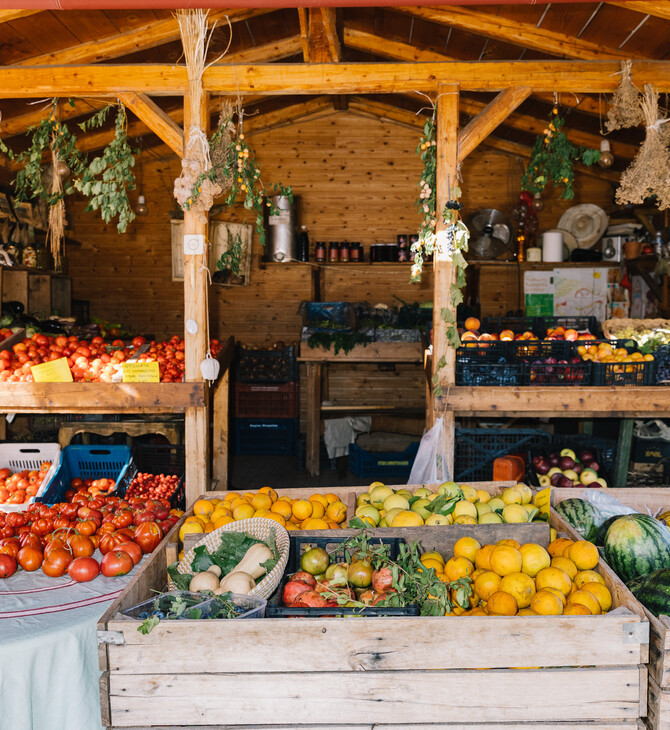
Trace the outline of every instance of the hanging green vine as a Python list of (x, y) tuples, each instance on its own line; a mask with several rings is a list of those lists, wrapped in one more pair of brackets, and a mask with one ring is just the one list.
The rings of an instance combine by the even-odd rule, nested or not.
[(419, 210), (421, 216), (421, 220), (418, 231), (419, 240), (410, 247), (414, 256), (414, 260), (411, 270), (411, 282), (420, 282), (424, 256), (430, 255), (433, 251), (436, 222), (436, 178), (437, 158), (436, 135), (436, 107), (432, 114), (425, 123), (423, 133), (416, 150), (424, 165), (419, 185), (420, 191), (415, 203)]
[(585, 147), (573, 145), (562, 130), (565, 121), (559, 114), (558, 106), (554, 106), (550, 115), (547, 126), (543, 131), (543, 135), (536, 138), (530, 161), (522, 177), (521, 186), (522, 190), (535, 194), (542, 193), (548, 182), (552, 182), (554, 186), (561, 189), (560, 199), (574, 199), (574, 171), (573, 166), (575, 161), (579, 161), (588, 166), (595, 164), (601, 157), (600, 151)]
[(221, 255), (216, 264), (218, 270), (223, 271), (230, 270), (231, 274), (236, 277), (241, 276), (241, 266), (243, 250), (243, 245), (241, 235), (239, 232), (233, 236), (227, 227), (228, 241), (228, 247)]
[[(74, 186), (90, 199), (86, 210), (99, 210), (104, 221), (108, 223), (118, 214), (117, 229), (121, 234), (126, 231), (128, 223), (135, 219), (135, 214), (128, 199), (127, 190), (135, 188), (135, 177), (133, 171), (135, 163), (133, 151), (128, 142), (125, 108), (119, 105), (115, 121), (115, 132), (114, 139), (103, 151), (102, 155), (93, 159), (85, 168), (80, 179), (75, 180)], [(89, 128), (102, 125), (110, 109), (108, 109), (99, 112), (87, 122)]]

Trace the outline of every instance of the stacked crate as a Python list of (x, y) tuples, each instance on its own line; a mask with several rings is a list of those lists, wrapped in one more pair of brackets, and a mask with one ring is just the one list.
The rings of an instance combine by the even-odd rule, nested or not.
[(239, 347), (235, 370), (234, 393), (234, 446), (236, 454), (294, 454), (299, 430), (299, 373), (294, 346), (273, 350), (256, 350)]

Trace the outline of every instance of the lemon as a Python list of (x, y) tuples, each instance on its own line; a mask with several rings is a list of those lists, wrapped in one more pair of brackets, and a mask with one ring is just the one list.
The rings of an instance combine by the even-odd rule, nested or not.
[(396, 527), (419, 526), (424, 524), (423, 518), (415, 512), (410, 510), (403, 510), (395, 515), (391, 523), (392, 527)]
[(459, 487), (457, 483), (452, 481), (444, 482), (437, 487), (436, 493), (444, 496), (448, 498), (453, 498), (459, 494)]
[(465, 524), (472, 525), (477, 524), (477, 520), (475, 518), (468, 515), (459, 515), (454, 520), (454, 524)]
[(392, 494), (385, 499), (383, 503), (384, 509), (388, 511), (398, 508), (402, 510), (406, 510), (409, 509), (409, 503), (407, 499), (402, 495), (396, 494)]
[(415, 490), (414, 495), (414, 496), (418, 496), (424, 498), (428, 497), (432, 492), (431, 490), (425, 487), (420, 487)]
[(489, 500), (488, 504), (492, 511), (496, 511), (501, 510), (505, 507), (506, 503), (499, 497), (494, 497)]
[(515, 487), (509, 487), (504, 490), (502, 494), (502, 500), (505, 505), (516, 504), (522, 504), (522, 495), (519, 490)]
[[(393, 508), (395, 509), (388, 510), (387, 514), (385, 515), (384, 520), (386, 521), (387, 525), (391, 525), (392, 521), (396, 514), (403, 511), (402, 509), (398, 508)], [(381, 522), (380, 525), (381, 527)]]
[(422, 520), (426, 520), (430, 516), (431, 512), (427, 507), (430, 504), (429, 500), (425, 498), (421, 498), (413, 503), (410, 509), (414, 512), (421, 516)]
[(431, 526), (449, 525), (453, 524), (453, 519), (452, 515), (431, 514), (425, 521), (425, 524)]
[(477, 516), (477, 509), (473, 503), (466, 500), (462, 500), (457, 502), (454, 509), (453, 514), (455, 518), (462, 516), (468, 516), (476, 520)]
[(505, 523), (521, 523), (528, 522), (528, 514), (522, 504), (507, 504), (502, 511), (502, 518)]
[(385, 499), (393, 495), (393, 490), (389, 487), (380, 484), (372, 489), (370, 492), (370, 503), (375, 507), (379, 509), (383, 506)]
[(476, 490), (478, 498), (478, 502), (481, 503), (487, 503), (490, 501), (491, 497), (490, 493), (485, 490), (479, 489), (477, 490)]
[(515, 488), (520, 492), (522, 499), (522, 504), (530, 504), (533, 497), (533, 493), (529, 486), (522, 484), (517, 484)]
[(379, 486), (385, 486), (382, 482), (378, 481), (375, 481), (370, 484), (368, 488), (368, 493), (371, 493), (373, 489)]
[(365, 506), (357, 508), (355, 512), (355, 516), (361, 518), (365, 522), (372, 522), (374, 526), (378, 525), (381, 519), (380, 511), (371, 505), (365, 505)]
[(494, 512), (489, 512), (482, 515), (479, 519), (479, 524), (499, 524), (504, 522), (501, 516)]
[(365, 504), (370, 504), (370, 497), (369, 493), (363, 493), (357, 497), (357, 507), (360, 506), (367, 505)]
[(483, 515), (491, 512), (491, 508), (487, 503), (483, 503), (477, 502), (475, 505), (479, 519)]
[(465, 499), (469, 502), (474, 503), (478, 500), (477, 494), (477, 490), (471, 486), (467, 485), (461, 485), (461, 490)]

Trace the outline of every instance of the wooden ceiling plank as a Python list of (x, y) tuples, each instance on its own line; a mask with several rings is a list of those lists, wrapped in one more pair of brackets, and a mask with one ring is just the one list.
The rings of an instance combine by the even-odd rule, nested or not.
[(606, 4), (649, 15), (655, 17), (670, 20), (670, 4), (665, 0), (635, 0), (634, 2), (626, 1), (614, 1), (610, 0)]
[(275, 41), (248, 49), (234, 52), (228, 54), (222, 59), (220, 63), (225, 64), (242, 64), (266, 62), (272, 60), (280, 60), (291, 57), (301, 52), (302, 46), (302, 38), (297, 35)]
[(611, 48), (560, 33), (491, 14), (473, 11), (462, 7), (453, 6), (429, 7), (403, 7), (394, 8), (395, 10), (436, 23), (467, 31), (475, 34), (556, 55), (585, 60), (626, 59), (639, 57), (615, 48)]
[(436, 52), (420, 49), (412, 45), (388, 39), (381, 36), (351, 27), (345, 26), (343, 32), (343, 41), (345, 46), (395, 60), (400, 60), (410, 62), (437, 62), (454, 61), (455, 59)]
[(308, 63), (310, 59), (309, 40), (308, 20), (307, 15), (307, 9), (303, 7), (304, 8), (298, 8), (298, 13), (300, 32), (302, 44), (303, 56), (303, 62)]
[[(29, 57), (16, 64), (20, 66), (32, 66), (92, 63), (116, 58), (136, 52), (156, 47), (180, 38), (178, 23), (174, 17), (168, 19), (145, 24), (130, 31), (74, 46), (55, 52)], [(208, 17), (210, 24), (216, 21), (224, 22), (227, 16), (231, 23), (238, 22), (260, 14), (270, 12), (272, 9), (228, 9), (211, 11)]]
[(245, 134), (251, 135), (297, 121), (303, 121), (317, 117), (330, 115), (334, 113), (331, 101), (328, 96), (321, 96), (311, 100), (254, 116), (245, 118), (244, 127)]
[(119, 95), (120, 101), (136, 115), (145, 125), (174, 151), (178, 156), (182, 157), (184, 148), (184, 134), (182, 129), (159, 107), (146, 94), (137, 94), (133, 92), (127, 92)]
[(339, 64), (341, 57), (341, 45), (337, 31), (336, 20), (336, 9), (332, 7), (321, 8), (321, 15), (325, 39), (328, 47), (331, 61)]
[(459, 162), (463, 161), (489, 134), (508, 118), (517, 107), (530, 96), (531, 91), (530, 87), (515, 87), (502, 91), (471, 120), (461, 131), (459, 135)]
[(9, 9), (7, 10), (0, 10), (0, 23), (11, 22), (15, 20), (36, 14), (43, 11), (40, 9), (35, 9), (31, 10), (27, 9)]

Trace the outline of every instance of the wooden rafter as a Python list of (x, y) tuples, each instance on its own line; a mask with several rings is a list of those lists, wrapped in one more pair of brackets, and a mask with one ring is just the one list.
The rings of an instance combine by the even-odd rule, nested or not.
[[(0, 121), (0, 137), (5, 138), (25, 132), (28, 128), (39, 124), (49, 107), (49, 101), (44, 104), (34, 107), (27, 113), (8, 118), (3, 117)], [(64, 121), (95, 112), (107, 105), (110, 100), (80, 99), (73, 99), (72, 103), (61, 101), (58, 105), (58, 118)]]
[(302, 48), (302, 40), (300, 36), (297, 35), (260, 45), (241, 51), (230, 53), (222, 59), (222, 63), (229, 64), (239, 64), (256, 63), (281, 60), (295, 55), (300, 53)]
[(310, 53), (309, 48), (309, 35), (307, 11), (307, 8), (298, 8), (298, 14), (304, 62), (309, 62)]
[(326, 8), (312, 7), (308, 9), (304, 8), (298, 8), (303, 54), (303, 58), (306, 63), (317, 63), (340, 62), (340, 43), (336, 27), (335, 8)]
[(334, 7), (320, 8), (324, 36), (332, 62), (339, 62), (341, 57), (341, 47), (336, 25), (336, 11)]
[(614, 1), (610, 0), (606, 4), (650, 15), (657, 18), (670, 19), (670, 4), (665, 0), (635, 0), (634, 2), (626, 1)]
[(642, 58), (637, 55), (584, 40), (565, 34), (540, 28), (533, 25), (494, 15), (474, 11), (461, 7), (451, 6), (443, 7), (399, 7), (395, 9), (419, 18), (497, 40), (555, 55), (585, 60)]
[[(501, 92), (474, 117), (470, 121), (461, 131), (458, 138), (459, 147), (458, 158), (459, 162), (466, 158), (489, 134), (501, 124), (505, 122), (510, 115), (521, 103), (527, 99), (531, 92), (529, 87), (514, 87)], [(461, 98), (461, 107), (464, 102)]]
[[(139, 51), (156, 47), (180, 39), (179, 27), (176, 18), (171, 18), (142, 25), (126, 32), (84, 43), (54, 52), (27, 58), (15, 65), (32, 66), (90, 63), (117, 58)], [(241, 9), (211, 10), (208, 18), (211, 23), (225, 21), (226, 17), (233, 23), (269, 12), (273, 9)]]
[(0, 23), (12, 22), (21, 18), (33, 15), (43, 11), (40, 9), (29, 10), (27, 9), (15, 9), (11, 10), (0, 10)]
[(179, 156), (183, 156), (184, 144), (184, 133), (180, 126), (172, 119), (146, 95), (132, 92), (126, 92), (119, 95), (120, 101), (128, 108), (155, 134), (164, 142)]

